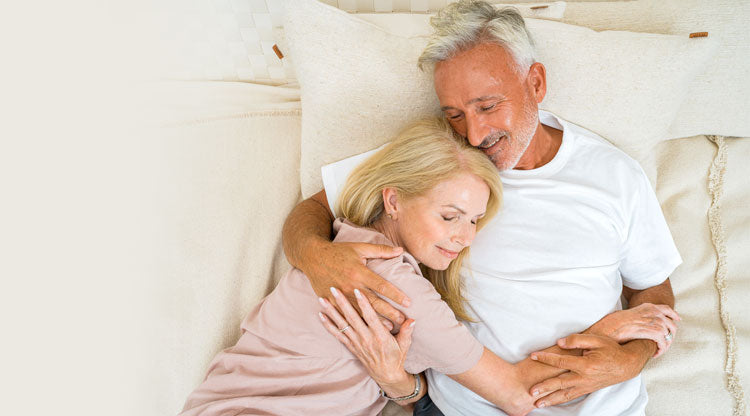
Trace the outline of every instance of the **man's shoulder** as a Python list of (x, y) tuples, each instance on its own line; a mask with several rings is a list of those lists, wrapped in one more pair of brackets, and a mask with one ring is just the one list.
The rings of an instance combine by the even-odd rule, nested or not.
[(613, 174), (619, 172), (629, 175), (639, 176), (644, 174), (640, 164), (628, 154), (601, 136), (583, 127), (568, 122), (565, 129), (575, 138), (574, 143), (575, 148), (572, 157), (589, 165), (603, 169)]

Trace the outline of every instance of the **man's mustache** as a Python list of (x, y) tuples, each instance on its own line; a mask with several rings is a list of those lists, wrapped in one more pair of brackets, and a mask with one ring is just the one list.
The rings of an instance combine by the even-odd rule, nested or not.
[(486, 148), (504, 136), (508, 136), (508, 132), (504, 131), (495, 131), (497, 132), (493, 132), (486, 136), (484, 140), (476, 147), (482, 148)]

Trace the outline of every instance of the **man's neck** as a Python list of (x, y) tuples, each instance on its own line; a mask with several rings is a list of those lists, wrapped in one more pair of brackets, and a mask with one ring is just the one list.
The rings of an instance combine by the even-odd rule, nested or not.
[(562, 131), (549, 126), (545, 125), (540, 122), (533, 137), (528, 147), (517, 164), (513, 169), (520, 170), (529, 170), (538, 168), (547, 164), (555, 157), (561, 145), (563, 133)]

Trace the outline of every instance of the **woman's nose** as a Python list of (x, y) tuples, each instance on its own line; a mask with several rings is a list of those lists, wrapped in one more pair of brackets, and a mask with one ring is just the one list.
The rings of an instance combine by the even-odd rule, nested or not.
[(470, 224), (461, 226), (459, 230), (454, 235), (451, 241), (464, 247), (470, 246), (476, 233), (475, 228), (473, 224)]

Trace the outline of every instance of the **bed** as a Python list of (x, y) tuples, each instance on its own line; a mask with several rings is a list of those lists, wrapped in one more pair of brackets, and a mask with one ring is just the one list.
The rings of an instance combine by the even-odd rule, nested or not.
[[(148, 376), (152, 381), (141, 415), (178, 414), (187, 394), (200, 382), (212, 357), (238, 339), (240, 321), (289, 267), (281, 248), (280, 231), (285, 217), (297, 202), (321, 189), (320, 166), (374, 148), (412, 118), (437, 112), (429, 74), (418, 71), (415, 64), (430, 13), (446, 4), (446, 0), (196, 1), (161, 10), (170, 34), (161, 46), (170, 51), (148, 91), (160, 109), (152, 111), (149, 126), (160, 157), (152, 181), (160, 196), (150, 203), (160, 216), (156, 229), (163, 254), (155, 266), (159, 316), (149, 324), (156, 350)], [(542, 108), (602, 135), (640, 162), (651, 180), (684, 261), (671, 278), (682, 323), (670, 353), (649, 363), (644, 372), (649, 394), (648, 415), (745, 415), (750, 387), (750, 191), (747, 182), (750, 145), (750, 36), (744, 25), (750, 18), (750, 5), (745, 1), (636, 0), (613, 2), (602, 1), (518, 3), (539, 46), (540, 61), (547, 66), (550, 88)], [(392, 403), (384, 411), (385, 416), (406, 414)]]

